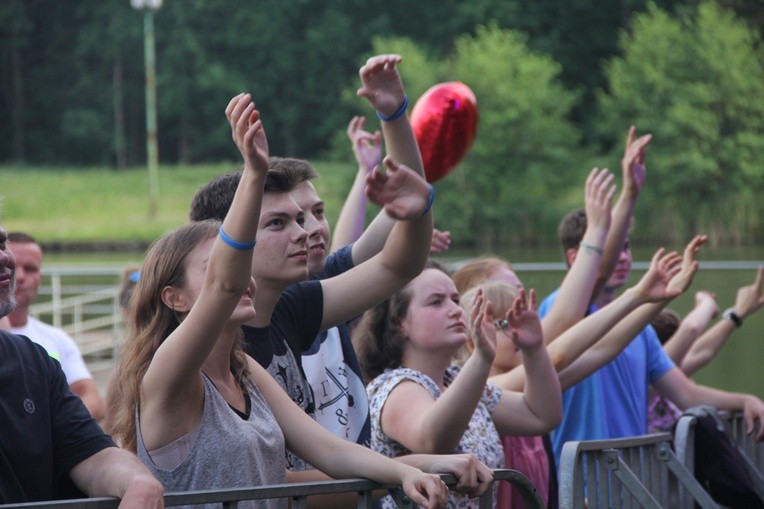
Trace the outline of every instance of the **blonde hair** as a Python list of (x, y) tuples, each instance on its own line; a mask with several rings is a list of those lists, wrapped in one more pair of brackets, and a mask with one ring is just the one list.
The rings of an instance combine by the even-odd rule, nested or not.
[(479, 257), (469, 262), (456, 271), (453, 275), (453, 280), (458, 291), (461, 295), (468, 290), (485, 282), (495, 273), (497, 269), (506, 268), (513, 271), (511, 263), (496, 257)]
[[(512, 306), (519, 293), (517, 288), (504, 282), (496, 281), (487, 281), (471, 288), (462, 294), (460, 298), (460, 305), (465, 311), (467, 317), (471, 317), (472, 303), (479, 290), (483, 291), (484, 300), (492, 303), (494, 320), (503, 318)], [(470, 338), (460, 350), (457, 354), (456, 359), (457, 363), (464, 364), (474, 348), (474, 344), (472, 340), (472, 331), (470, 331)]]
[[(116, 371), (110, 382), (107, 394), (108, 415), (105, 428), (121, 446), (136, 453), (136, 412), (139, 407), (141, 382), (159, 346), (179, 326), (180, 318), (176, 312), (165, 305), (161, 297), (162, 289), (168, 286), (182, 288), (186, 283), (186, 257), (200, 243), (217, 235), (220, 223), (216, 221), (201, 221), (183, 226), (161, 237), (150, 247), (142, 266), (139, 280), (134, 289), (130, 303), (127, 335), (122, 347)], [(240, 384), (246, 373), (246, 360), (241, 340), (231, 352), (231, 370)]]

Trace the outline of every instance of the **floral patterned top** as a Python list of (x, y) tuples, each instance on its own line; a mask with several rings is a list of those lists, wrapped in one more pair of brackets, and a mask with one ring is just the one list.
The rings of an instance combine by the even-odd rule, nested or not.
[(673, 427), (681, 416), (683, 412), (672, 402), (663, 396), (658, 394), (653, 397), (648, 406), (648, 433), (654, 433), (668, 431), (672, 431)]
[[(442, 394), (439, 385), (428, 376), (416, 370), (401, 367), (392, 370), (388, 370), (373, 380), (367, 387), (370, 403), (371, 425), (371, 445), (373, 450), (392, 458), (408, 454), (412, 452), (396, 441), (389, 437), (382, 431), (380, 422), (382, 409), (389, 395), (398, 384), (405, 380), (411, 380), (425, 388), (435, 400)], [(486, 384), (485, 390), (459, 443), (453, 453), (472, 453), (490, 468), (504, 468), (505, 462), (503, 449), (498, 432), (492, 420), (491, 414), (495, 411), (502, 393), (501, 389), (491, 384)], [(452, 492), (449, 496), (449, 508), (478, 508), (478, 499), (471, 499), (466, 496)], [(450, 366), (444, 377), (444, 384), (447, 388), (459, 373), (459, 366)], [(396, 507), (391, 497), (387, 496), (381, 500), (383, 509), (391, 509)], [(496, 485), (494, 485), (494, 500), (496, 500)]]

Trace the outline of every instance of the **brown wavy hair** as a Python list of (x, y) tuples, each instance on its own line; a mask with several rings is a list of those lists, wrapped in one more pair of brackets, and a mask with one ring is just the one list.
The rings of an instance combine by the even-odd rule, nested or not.
[[(127, 334), (122, 346), (116, 370), (110, 382), (107, 394), (108, 415), (105, 428), (121, 446), (136, 453), (136, 413), (140, 404), (140, 385), (156, 351), (163, 342), (179, 325), (182, 317), (164, 304), (161, 298), (162, 289), (167, 286), (182, 288), (186, 283), (186, 258), (193, 249), (202, 242), (217, 235), (220, 223), (211, 219), (185, 225), (161, 237), (148, 250), (141, 269), (140, 278), (133, 292), (129, 313)], [(246, 360), (241, 341), (233, 349), (231, 355), (231, 369), (237, 381), (241, 384), (246, 372)]]
[[(352, 341), (357, 353), (364, 378), (367, 383), (383, 373), (387, 369), (394, 369), (401, 365), (403, 352), (404, 336), (401, 325), (407, 314), (411, 300), (410, 283), (384, 301), (364, 313), (360, 321), (353, 332)], [(424, 269), (434, 269), (439, 270), (450, 276), (448, 270), (437, 262), (429, 260)]]

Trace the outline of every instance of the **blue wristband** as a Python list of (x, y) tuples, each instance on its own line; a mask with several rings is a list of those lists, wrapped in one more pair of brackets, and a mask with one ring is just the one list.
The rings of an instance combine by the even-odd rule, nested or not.
[(378, 111), (376, 111), (376, 115), (381, 121), (386, 122), (392, 121), (402, 116), (406, 111), (409, 104), (408, 96), (404, 94), (404, 99), (402, 104), (400, 108), (394, 113), (389, 116), (384, 116)]
[(223, 229), (222, 224), (219, 230), (219, 235), (222, 241), (231, 247), (238, 250), (248, 250), (254, 248), (256, 244), (256, 240), (254, 240), (250, 243), (245, 243), (239, 242), (233, 239), (226, 234)]
[(422, 214), (422, 217), (427, 214), (430, 210), (434, 202), (435, 196), (435, 191), (433, 185), (428, 183), (429, 189), (429, 195), (427, 203), (425, 208)]

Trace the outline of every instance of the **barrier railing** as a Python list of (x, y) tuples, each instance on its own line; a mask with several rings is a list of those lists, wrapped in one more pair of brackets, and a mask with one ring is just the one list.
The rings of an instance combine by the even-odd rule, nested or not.
[(718, 422), (725, 429), (721, 430), (731, 438), (732, 442), (742, 454), (742, 466), (748, 474), (753, 489), (760, 499), (764, 502), (764, 476), (762, 469), (762, 459), (764, 455), (764, 444), (755, 440), (754, 435), (746, 433), (746, 426), (742, 412), (735, 412), (717, 411), (714, 407), (704, 406), (698, 406), (686, 410), (677, 423), (674, 435), (674, 447), (677, 456), (692, 474), (695, 470), (695, 427), (699, 416), (707, 413), (718, 418)]
[(621, 439), (567, 442), (563, 447), (560, 463), (559, 488), (560, 509), (589, 509), (619, 507), (662, 508), (693, 508), (695, 503), (705, 509), (719, 508), (718, 506), (673, 453), (671, 446), (672, 436), (668, 432)]
[[(372, 492), (376, 490), (397, 488), (397, 485), (380, 484), (364, 479), (348, 479), (342, 480), (277, 485), (166, 494), (164, 498), (166, 507), (200, 504), (222, 503), (224, 509), (235, 509), (239, 502), (280, 498), (292, 499), (292, 509), (299, 509), (307, 507), (307, 497), (314, 495), (357, 492), (359, 494), (357, 508), (362, 509), (372, 508)], [(39, 508), (82, 509), (117, 509), (119, 502), (117, 498), (101, 498), (0, 505), (3, 509)], [(506, 482), (519, 491), (529, 509), (542, 509), (543, 505), (536, 489), (524, 475), (514, 470), (498, 469), (494, 471), (495, 481)], [(486, 509), (493, 507), (492, 489), (479, 498), (479, 508)], [(449, 474), (440, 475), (449, 486), (453, 486), (457, 483), (455, 477)], [(404, 508), (414, 507), (412, 502), (398, 506)]]

